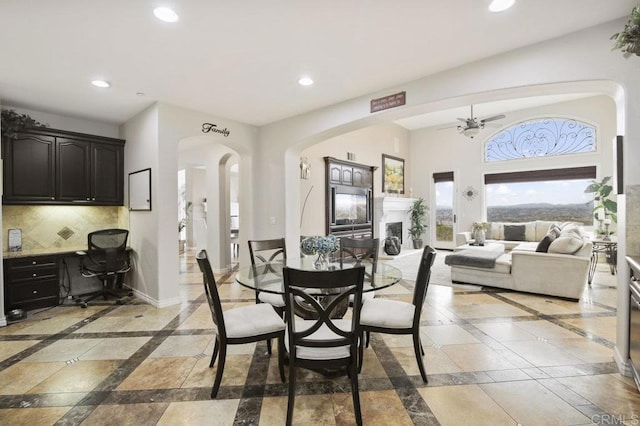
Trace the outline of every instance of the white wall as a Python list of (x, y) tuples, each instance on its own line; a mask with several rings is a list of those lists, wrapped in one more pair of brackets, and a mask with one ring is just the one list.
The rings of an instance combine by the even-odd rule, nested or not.
[[(489, 173), (597, 165), (598, 178), (615, 175), (613, 167), (613, 151), (612, 146), (616, 133), (616, 115), (615, 104), (611, 98), (604, 96), (588, 98), (541, 107), (509, 112), (505, 112), (507, 118), (500, 120), (501, 128), (485, 129), (475, 138), (471, 139), (459, 134), (455, 128), (443, 130), (436, 128), (427, 128), (411, 132), (411, 158), (420, 163), (420, 167), (412, 167), (412, 176), (415, 195), (423, 197), (433, 205), (432, 182), (431, 176), (435, 172), (454, 171), (456, 186), (459, 191), (456, 195), (456, 199), (459, 231), (470, 231), (472, 222), (485, 219), (484, 188), (484, 174)], [(516, 123), (535, 117), (555, 116), (573, 118), (597, 125), (597, 153), (558, 156), (491, 163), (483, 163), (484, 143), (500, 130)], [(479, 196), (470, 201), (462, 197), (460, 192), (469, 186), (479, 191)]]
[(374, 198), (382, 196), (382, 153), (405, 159), (405, 196), (409, 197), (409, 191), (411, 187), (410, 170), (411, 165), (408, 130), (393, 123), (387, 123), (369, 127), (332, 138), (306, 149), (300, 153), (300, 157), (308, 157), (311, 168), (311, 176), (309, 180), (300, 179), (300, 212), (308, 193), (309, 195), (300, 227), (301, 235), (325, 235), (326, 215), (325, 209), (326, 193), (325, 162), (324, 157), (329, 156), (347, 161), (347, 152), (356, 154), (354, 162), (377, 167), (373, 179)]

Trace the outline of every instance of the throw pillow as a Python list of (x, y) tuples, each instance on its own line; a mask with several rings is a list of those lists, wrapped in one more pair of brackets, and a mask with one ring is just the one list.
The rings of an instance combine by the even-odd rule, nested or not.
[(525, 230), (525, 225), (508, 225), (504, 224), (504, 239), (508, 241), (526, 241)]
[(570, 254), (574, 254), (583, 247), (583, 239), (578, 237), (572, 236), (560, 236), (553, 241), (550, 245), (548, 249), (548, 253)]
[(539, 243), (536, 249), (536, 252), (541, 252), (545, 253), (548, 252), (549, 247), (551, 243), (555, 240), (557, 236), (555, 235), (556, 234), (551, 232), (545, 236)]

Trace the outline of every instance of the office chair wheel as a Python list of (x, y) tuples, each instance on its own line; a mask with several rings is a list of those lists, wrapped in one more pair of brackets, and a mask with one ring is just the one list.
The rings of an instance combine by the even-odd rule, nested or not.
[(80, 307), (84, 309), (86, 309), (88, 305), (87, 302), (79, 302)]
[(124, 303), (124, 301), (120, 299), (117, 299), (115, 303), (118, 305), (123, 305)]

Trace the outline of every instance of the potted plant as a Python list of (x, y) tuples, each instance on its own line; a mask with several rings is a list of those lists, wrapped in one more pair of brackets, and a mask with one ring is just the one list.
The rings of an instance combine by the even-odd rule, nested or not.
[(622, 51), (624, 56), (627, 57), (633, 54), (640, 56), (640, 6), (636, 6), (632, 9), (630, 18), (621, 32), (616, 33), (611, 36), (611, 40), (616, 40), (613, 49), (617, 49)]
[(20, 114), (11, 109), (1, 110), (0, 119), (0, 125), (3, 138), (12, 139), (16, 139), (21, 130), (37, 127), (46, 127), (48, 126), (33, 119), (28, 114)]
[(412, 239), (414, 249), (419, 249), (423, 247), (423, 242), (421, 238), (427, 227), (426, 220), (426, 214), (429, 209), (424, 199), (419, 197), (412, 205), (409, 210), (409, 213), (411, 225), (408, 231)]
[[(584, 192), (594, 194), (594, 206), (593, 210), (595, 219), (599, 221), (608, 218), (610, 218), (617, 223), (617, 202), (607, 198), (612, 192), (613, 188), (609, 183), (611, 176), (606, 176), (599, 182), (593, 179), (591, 184), (586, 188)], [(598, 212), (604, 212), (604, 217), (598, 217)]]

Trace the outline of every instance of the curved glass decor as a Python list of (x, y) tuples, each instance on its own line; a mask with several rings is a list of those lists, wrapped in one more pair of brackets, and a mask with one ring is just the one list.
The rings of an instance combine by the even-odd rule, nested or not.
[(558, 118), (544, 118), (521, 122), (502, 131), (486, 142), (485, 147), (485, 162), (493, 162), (527, 158), (592, 152), (596, 151), (596, 130), (594, 126), (574, 119)]

